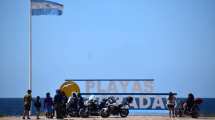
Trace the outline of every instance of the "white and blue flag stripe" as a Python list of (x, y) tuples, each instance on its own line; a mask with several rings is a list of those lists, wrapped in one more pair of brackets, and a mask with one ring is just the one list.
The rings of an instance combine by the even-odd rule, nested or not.
[(62, 15), (64, 6), (61, 4), (55, 2), (44, 0), (31, 0), (31, 7), (32, 15)]

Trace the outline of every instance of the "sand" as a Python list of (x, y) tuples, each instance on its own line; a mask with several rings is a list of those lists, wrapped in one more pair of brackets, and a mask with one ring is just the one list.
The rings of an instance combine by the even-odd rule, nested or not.
[[(195, 119), (188, 117), (172, 118), (172, 119), (166, 116), (128, 116), (127, 118), (123, 118), (117, 117), (113, 116), (115, 117), (104, 118), (98, 117), (82, 118), (66, 118), (66, 120), (215, 120), (215, 117), (201, 117), (197, 119)], [(22, 117), (8, 116), (10, 117), (1, 117), (0, 120), (22, 120)], [(37, 120), (35, 116), (31, 116), (31, 120)], [(46, 119), (43, 115), (40, 120), (50, 120), (48, 119)], [(51, 120), (55, 120), (57, 119), (49, 119)]]

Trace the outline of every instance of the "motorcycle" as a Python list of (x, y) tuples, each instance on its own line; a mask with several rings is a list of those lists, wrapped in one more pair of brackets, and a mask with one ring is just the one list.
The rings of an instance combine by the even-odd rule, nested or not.
[(120, 115), (122, 117), (127, 117), (129, 113), (129, 107), (131, 102), (132, 104), (133, 98), (131, 97), (127, 97), (123, 102), (119, 104), (119, 103), (116, 101), (120, 99), (118, 98), (116, 98), (112, 96), (110, 97), (109, 97), (106, 103), (106, 107), (104, 108), (102, 108), (101, 113), (100, 113), (102, 117), (109, 117), (111, 115)]

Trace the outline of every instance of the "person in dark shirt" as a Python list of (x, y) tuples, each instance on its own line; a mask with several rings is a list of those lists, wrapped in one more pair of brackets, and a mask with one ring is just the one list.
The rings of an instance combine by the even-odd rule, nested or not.
[(186, 101), (186, 106), (185, 110), (186, 112), (190, 112), (192, 107), (193, 107), (194, 103), (194, 96), (191, 92), (190, 94), (189, 92), (188, 97)]
[(24, 97), (24, 107), (23, 118), (24, 120), (26, 115), (28, 120), (29, 118), (30, 120), (29, 114), (29, 110), (30, 112), (32, 98), (31, 95), (31, 90), (28, 90), (26, 95)]
[(38, 95), (36, 98), (36, 102), (35, 100), (34, 105), (36, 109), (36, 113), (37, 119), (41, 119), (39, 117), (40, 113), (41, 105), (40, 97)]
[(63, 102), (63, 97), (60, 90), (56, 90), (56, 95), (54, 97), (54, 106), (56, 113), (56, 118), (59, 119), (63, 119), (63, 104), (64, 100)]
[(78, 93), (77, 96), (78, 105), (77, 103), (78, 107), (78, 109), (82, 108), (84, 105), (84, 101), (82, 96), (81, 93)]
[(63, 104), (62, 113), (65, 118), (67, 113), (66, 112), (66, 104), (68, 100), (68, 98), (65, 93), (65, 92), (62, 91), (61, 93), (63, 101)]
[(44, 101), (44, 108), (46, 113), (46, 117), (49, 118), (53, 118), (54, 114), (53, 116), (53, 101), (51, 95), (50, 97), (50, 93), (46, 93), (46, 97)]

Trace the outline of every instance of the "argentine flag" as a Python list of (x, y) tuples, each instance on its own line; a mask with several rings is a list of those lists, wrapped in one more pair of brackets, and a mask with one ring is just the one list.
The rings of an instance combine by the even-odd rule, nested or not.
[(31, 7), (32, 15), (62, 15), (63, 11), (63, 5), (55, 2), (44, 0), (31, 0)]

